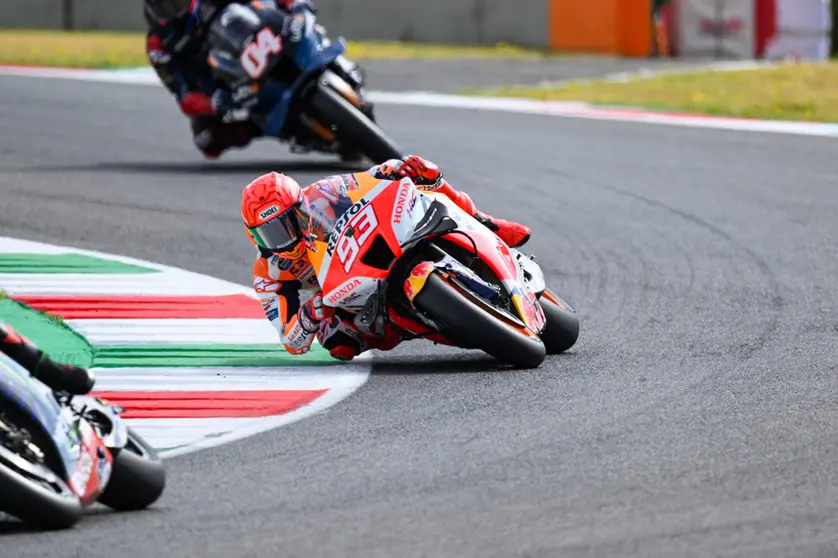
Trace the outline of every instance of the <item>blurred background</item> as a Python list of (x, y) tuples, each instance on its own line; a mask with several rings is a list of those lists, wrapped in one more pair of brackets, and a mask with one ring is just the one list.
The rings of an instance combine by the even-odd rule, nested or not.
[[(835, 8), (829, 0), (584, 0), (425, 0), (421, 2), (406, 0), (318, 0), (319, 21), (333, 33), (361, 41), (377, 40), (467, 45), (491, 45), (502, 43), (555, 51), (597, 53), (636, 57), (664, 56), (669, 57), (729, 59), (789, 58), (815, 60), (827, 58), (836, 50), (833, 46)], [(0, 28), (137, 31), (145, 30), (139, 0), (3, 0), (0, 4)]]

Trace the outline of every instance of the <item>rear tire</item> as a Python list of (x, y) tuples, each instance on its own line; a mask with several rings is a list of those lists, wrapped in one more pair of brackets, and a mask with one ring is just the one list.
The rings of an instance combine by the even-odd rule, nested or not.
[[(572, 307), (548, 289), (539, 301), (546, 317), (546, 325), (541, 337), (548, 354), (559, 354), (568, 350), (577, 342), (579, 334), (579, 319)], [(556, 299), (558, 303), (552, 299)]]
[(165, 487), (165, 469), (159, 456), (152, 447), (129, 427), (128, 429), (129, 441), (127, 445), (115, 453), (111, 478), (99, 500), (102, 504), (119, 511), (133, 511), (147, 508), (159, 499)]
[[(16, 466), (14, 458), (20, 456), (5, 447), (0, 446), (0, 510), (34, 526), (48, 530), (72, 528), (82, 518), (83, 508), (79, 499), (66, 482), (51, 470), (55, 477), (50, 487), (33, 479)], [(50, 441), (37, 425), (30, 419), (4, 401), (0, 401), (0, 410), (6, 415), (6, 419), (17, 427), (29, 431), (34, 444), (47, 456), (47, 463), (43, 468), (49, 468), (50, 456), (55, 454)]]
[(308, 102), (310, 109), (317, 120), (326, 127), (334, 127), (337, 139), (351, 151), (361, 152), (375, 163), (380, 163), (392, 158), (401, 158), (403, 154), (401, 148), (375, 123), (333, 89), (322, 84), (318, 84)]
[(465, 293), (458, 291), (435, 272), (429, 276), (425, 285), (414, 299), (414, 304), (429, 314), (447, 330), (443, 333), (452, 340), (466, 347), (478, 348), (496, 358), (521, 369), (537, 368), (545, 359), (546, 351), (544, 344), (538, 337), (529, 336), (489, 314)]

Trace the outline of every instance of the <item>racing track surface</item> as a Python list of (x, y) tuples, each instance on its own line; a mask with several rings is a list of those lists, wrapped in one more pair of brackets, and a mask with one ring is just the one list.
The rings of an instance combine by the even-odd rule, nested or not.
[[(509, 371), (479, 354), (415, 343), (376, 357), (373, 376), (358, 393), (324, 413), (265, 435), (169, 461), (170, 489), (155, 509), (131, 515), (96, 513), (71, 533), (31, 534), (12, 522), (0, 523), (0, 544), (14, 556), (365, 556), (760, 556), (828, 557), (838, 552), (838, 461), (836, 457), (836, 306), (834, 300), (838, 239), (835, 143), (827, 140), (513, 115), (381, 106), (379, 119), (407, 148), (439, 162), (452, 182), (469, 191), (484, 210), (531, 223), (535, 232), (530, 248), (540, 257), (552, 285), (580, 309), (584, 330), (573, 352), (549, 359), (539, 371)], [(147, 258), (247, 284), (252, 253), (238, 219), (239, 190), (254, 175), (277, 167), (293, 173), (303, 182), (339, 168), (316, 157), (296, 157), (268, 142), (207, 165), (192, 148), (186, 125), (161, 89), (3, 77), (0, 83), (0, 233)]]

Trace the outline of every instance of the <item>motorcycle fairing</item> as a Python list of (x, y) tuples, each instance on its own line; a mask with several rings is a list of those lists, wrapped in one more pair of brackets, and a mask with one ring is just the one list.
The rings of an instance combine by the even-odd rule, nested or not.
[[(244, 105), (255, 113), (265, 135), (279, 137), (286, 123), (291, 106), (302, 85), (308, 81), (311, 75), (324, 69), (343, 55), (346, 50), (346, 43), (342, 36), (324, 46), (319, 35), (315, 30), (315, 19), (313, 14), (305, 12), (288, 16), (263, 7), (260, 2), (255, 1), (248, 4), (230, 4), (223, 9), (210, 26), (210, 48), (207, 59), (214, 72), (228, 83), (235, 102), (246, 99)], [(282, 45), (280, 51), (270, 55), (262, 76), (268, 75), (283, 57), (288, 57), (302, 71), (291, 84), (270, 80), (253, 80), (244, 70), (240, 61), (241, 54), (264, 28), (280, 38)], [(336, 76), (327, 75), (323, 77), (337, 83), (337, 88), (350, 102), (357, 105), (361, 104), (351, 88), (341, 87), (342, 81)]]
[[(527, 285), (523, 271), (507, 245), (493, 233), (444, 195), (419, 190), (408, 177), (399, 181), (380, 180), (368, 175), (358, 174), (359, 187), (345, 193), (352, 203), (328, 230), (321, 231), (309, 244), (309, 255), (329, 304), (329, 300), (350, 302), (368, 318), (358, 319), (360, 328), (374, 327), (372, 322), (382, 303), (382, 287), (390, 270), (390, 264), (417, 243), (430, 236), (443, 236), (472, 253), (476, 248), (483, 261), (491, 268), (508, 294), (523, 324), (535, 333), (543, 330), (545, 319), (535, 294)], [(420, 292), (429, 273), (434, 270), (456, 276), (472, 291), (491, 300), (499, 294), (497, 289), (454, 258), (446, 256), (411, 274), (403, 287), (410, 300)], [(389, 263), (375, 266), (366, 262), (376, 241), (381, 249), (389, 253)], [(349, 295), (341, 290), (364, 277), (368, 282), (353, 286), (358, 295)]]

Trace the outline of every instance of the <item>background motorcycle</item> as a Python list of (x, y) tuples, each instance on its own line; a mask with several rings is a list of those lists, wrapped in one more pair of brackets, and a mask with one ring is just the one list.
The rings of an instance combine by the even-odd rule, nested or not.
[(343, 175), (343, 183), (354, 182), (358, 188), (344, 188), (338, 201), (325, 212), (315, 206), (311, 208), (316, 236), (309, 244), (309, 257), (316, 270), (326, 304), (349, 316), (363, 332), (380, 335), (386, 323), (401, 329), (410, 338), (423, 338), (440, 343), (481, 350), (519, 368), (539, 367), (547, 354), (561, 353), (574, 345), (579, 337), (579, 319), (573, 308), (547, 288), (542, 271), (534, 259), (508, 247), (500, 238), (441, 194), (419, 191), (409, 178), (397, 181), (380, 180), (368, 175)]
[(208, 32), (208, 61), (216, 78), (227, 84), (234, 104), (239, 109), (228, 112), (227, 121), (251, 117), (263, 130), (264, 134), (290, 142), (294, 151), (314, 150), (340, 154), (344, 160), (355, 160), (364, 155), (375, 162), (402, 156), (402, 150), (374, 121), (373, 106), (366, 100), (361, 70), (342, 56), (347, 44), (341, 36), (334, 43), (324, 39), (316, 29), (314, 15), (308, 12), (286, 16), (275, 11), (262, 8), (258, 1), (247, 4), (229, 4), (213, 19)]
[(88, 396), (56, 395), (15, 361), (0, 352), (0, 510), (24, 521), (45, 528), (69, 528), (79, 521), (85, 508), (98, 501), (116, 510), (136, 510), (150, 506), (161, 496), (165, 485), (165, 473), (161, 460), (152, 447), (122, 421), (118, 414), (124, 410), (102, 399)]

